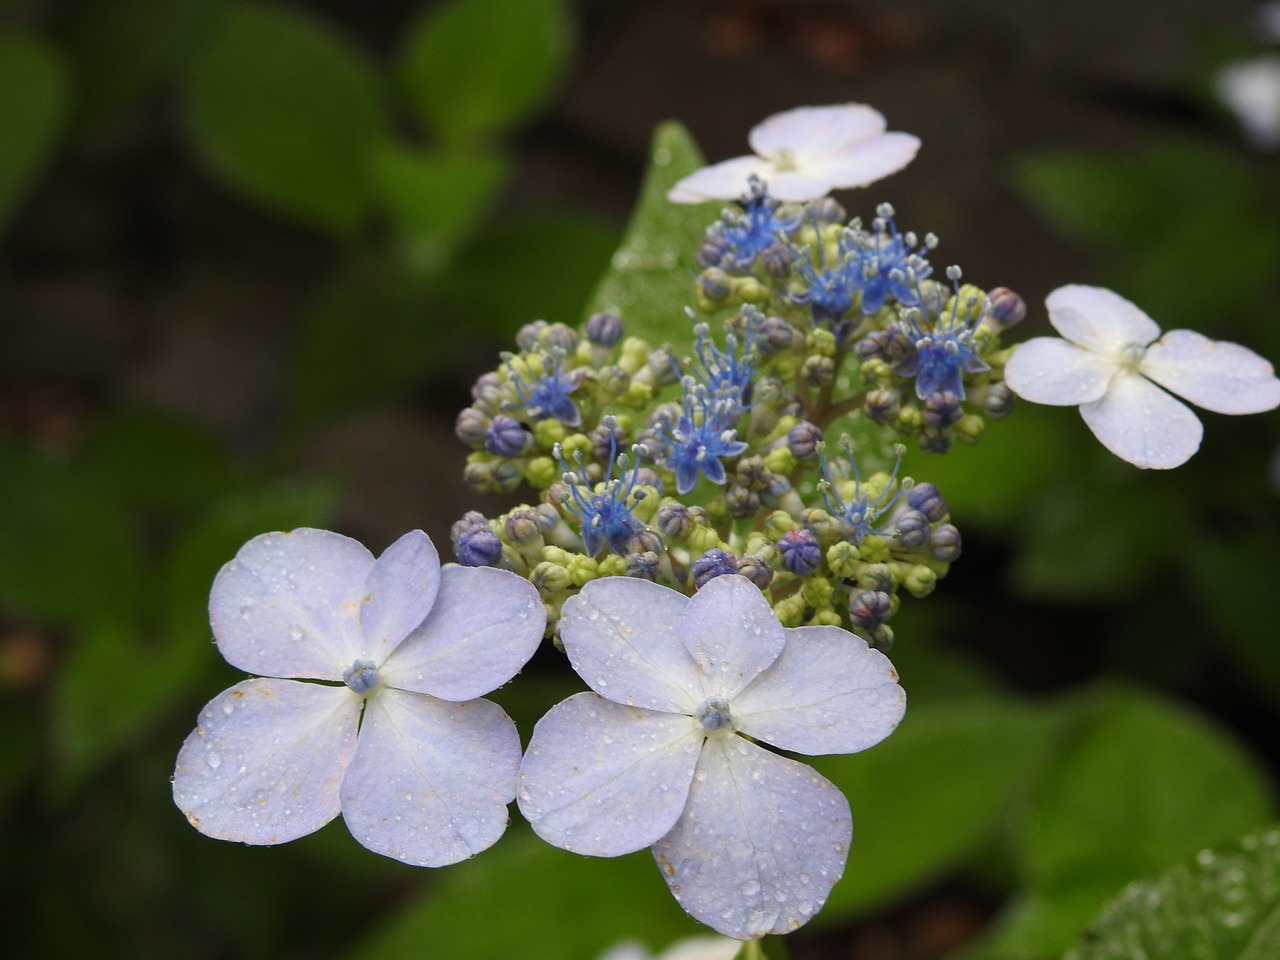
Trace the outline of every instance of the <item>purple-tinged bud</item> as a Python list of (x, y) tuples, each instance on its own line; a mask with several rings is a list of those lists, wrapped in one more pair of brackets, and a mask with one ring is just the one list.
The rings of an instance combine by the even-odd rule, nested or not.
[(497, 371), (490, 371), (479, 376), (471, 388), (471, 396), (475, 399), (486, 399), (492, 397), (495, 391), (500, 390), (501, 382)]
[(783, 279), (789, 274), (794, 260), (794, 253), (788, 245), (778, 241), (765, 249), (760, 256), (760, 264), (767, 275), (775, 279)]
[(586, 321), (585, 332), (588, 340), (593, 344), (604, 347), (612, 347), (619, 342), (624, 332), (623, 324), (620, 318), (615, 315), (606, 313), (595, 313)]
[(535, 509), (526, 507), (522, 507), (512, 511), (506, 518), (504, 522), (504, 532), (507, 538), (511, 543), (523, 546), (531, 543), (541, 538), (541, 529), (540, 518)]
[(665, 549), (665, 544), (660, 534), (655, 530), (648, 528), (641, 528), (630, 536), (625, 545), (625, 554), (662, 553)]
[(450, 531), (451, 541), (456, 544), (457, 538), (466, 531), (477, 526), (488, 528), (488, 519), (481, 513), (477, 511), (468, 511), (463, 517), (453, 523)]
[(672, 350), (669, 346), (664, 345), (652, 351), (647, 358), (646, 364), (658, 385), (663, 386), (674, 383), (679, 379), (680, 371)]
[(696, 257), (696, 261), (699, 267), (704, 269), (719, 266), (723, 258), (730, 248), (730, 242), (718, 234), (710, 233), (705, 235), (699, 247)]
[(885, 330), (873, 330), (857, 341), (854, 347), (854, 352), (860, 360), (879, 359), (887, 359), (890, 336)]
[(652, 581), (656, 581), (660, 570), (660, 558), (658, 553), (650, 551), (639, 553), (628, 553), (624, 558), (624, 575), (630, 577)]
[(766, 486), (759, 491), (761, 505), (773, 509), (778, 508), (782, 500), (793, 492), (793, 486), (787, 478), (780, 474), (772, 474)]
[(734, 484), (756, 490), (765, 488), (771, 479), (772, 475), (761, 456), (756, 455), (740, 459), (735, 468), (733, 479)]
[(898, 513), (894, 520), (896, 531), (893, 538), (899, 546), (909, 551), (917, 551), (929, 545), (933, 531), (929, 521), (923, 513), (917, 510), (909, 508)]
[(486, 443), (486, 437), (491, 421), (489, 417), (472, 407), (468, 407), (459, 412), (455, 422), (455, 434), (462, 443), (474, 449), (478, 449)]
[(654, 525), (662, 536), (668, 540), (684, 540), (693, 528), (693, 519), (688, 508), (683, 503), (675, 502), (668, 502), (660, 506), (654, 519)]
[(487, 524), (477, 524), (464, 529), (453, 541), (454, 551), (459, 563), (465, 566), (492, 566), (497, 565), (502, 556), (502, 542)]
[(930, 482), (923, 482), (914, 484), (907, 493), (906, 498), (907, 504), (911, 509), (920, 512), (931, 524), (942, 520), (948, 514), (948, 506), (935, 485)]
[(490, 480), (495, 491), (501, 493), (512, 493), (519, 488), (522, 481), (521, 470), (509, 461), (500, 461), (490, 464)]
[(635, 476), (636, 484), (640, 486), (646, 486), (654, 488), (660, 496), (664, 494), (664, 485), (656, 471), (650, 468), (642, 467), (637, 469)]
[(802, 461), (813, 459), (817, 454), (817, 445), (822, 439), (822, 430), (809, 421), (800, 421), (788, 432), (788, 447), (793, 456)]
[(703, 270), (697, 278), (703, 295), (710, 301), (719, 301), (725, 299), (732, 290), (732, 278), (723, 270), (714, 266)]
[(818, 355), (812, 355), (807, 357), (801, 368), (800, 375), (809, 386), (816, 388), (820, 388), (830, 383), (834, 380), (836, 370), (834, 360), (830, 357)]
[(532, 436), (517, 419), (505, 415), (494, 416), (491, 424), (484, 437), (484, 448), (490, 454), (507, 458), (519, 456), (527, 450), (533, 441)]
[(956, 394), (949, 391), (940, 391), (931, 394), (924, 400), (922, 421), (925, 426), (940, 427), (948, 426), (960, 419), (963, 414), (960, 397)]
[(605, 417), (607, 423), (603, 422), (593, 429), (589, 437), (592, 444), (592, 454), (594, 459), (607, 464), (617, 455), (618, 451), (624, 448), (626, 436), (622, 427), (618, 426), (616, 419)]
[(620, 398), (627, 393), (632, 380), (631, 376), (622, 366), (612, 365), (601, 369), (597, 375), (597, 381), (600, 391), (607, 397)]
[(761, 557), (751, 554), (744, 554), (739, 564), (738, 573), (745, 577), (762, 590), (768, 589), (774, 577), (774, 571)]
[(737, 573), (739, 564), (736, 555), (714, 547), (693, 563), (691, 571), (696, 585), (699, 589), (712, 579), (719, 576)]
[(954, 525), (948, 524), (942, 524), (934, 530), (932, 542), (932, 556), (939, 561), (952, 562), (960, 557), (962, 546), (960, 533)]
[(757, 491), (738, 485), (732, 485), (725, 491), (724, 500), (726, 509), (730, 517), (737, 520), (744, 519), (753, 515), (760, 509), (761, 501)]
[(539, 349), (539, 340), (541, 333), (550, 325), (544, 320), (536, 320), (522, 326), (516, 336), (516, 343), (519, 349), (526, 352), (533, 352)]
[(925, 452), (937, 454), (945, 454), (951, 449), (954, 439), (954, 434), (951, 428), (936, 426), (922, 426), (916, 436), (917, 442)]
[(851, 622), (856, 626), (868, 629), (874, 629), (890, 618), (892, 601), (888, 593), (869, 590), (855, 590), (851, 596), (849, 608)]
[(544, 350), (558, 350), (567, 355), (576, 349), (580, 338), (578, 332), (563, 323), (556, 323), (545, 326), (539, 333), (538, 340)]
[(821, 549), (817, 538), (812, 531), (803, 528), (786, 531), (777, 542), (783, 567), (790, 572), (800, 576), (806, 576), (814, 571), (821, 562)]
[(998, 287), (988, 293), (990, 307), (986, 314), (986, 319), (990, 321), (999, 329), (1006, 329), (1018, 323), (1026, 317), (1026, 303), (1022, 297), (1008, 288)]
[(892, 423), (898, 416), (901, 410), (899, 394), (895, 390), (876, 389), (868, 391), (865, 398), (863, 410), (869, 419), (878, 424), (885, 425)]
[(848, 215), (844, 207), (836, 199), (827, 196), (815, 201), (813, 208), (813, 215), (819, 223), (846, 223)]
[(780, 352), (790, 347), (795, 337), (794, 331), (790, 324), (783, 318), (779, 316), (770, 316), (765, 318), (761, 327), (761, 348), (764, 354), (768, 355)]
[(536, 520), (541, 533), (546, 534), (555, 530), (562, 522), (561, 516), (555, 507), (548, 503), (543, 503), (534, 508)]

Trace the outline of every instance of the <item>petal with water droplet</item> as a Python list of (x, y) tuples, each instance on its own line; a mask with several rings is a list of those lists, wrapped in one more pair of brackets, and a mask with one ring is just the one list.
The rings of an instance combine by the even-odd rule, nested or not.
[(1057, 288), (1048, 295), (1046, 303), (1051, 323), (1065, 339), (1094, 352), (1114, 356), (1130, 344), (1145, 346), (1160, 336), (1160, 328), (1144, 311), (1123, 297), (1106, 288), (1075, 284)]
[(1280, 383), (1270, 362), (1251, 350), (1235, 343), (1213, 340), (1191, 330), (1175, 330), (1167, 333), (1148, 349), (1141, 368), (1143, 373), (1162, 386), (1204, 409), (1225, 414), (1248, 414), (1268, 411), (1280, 405)]
[(1129, 462), (1142, 468), (1168, 469), (1176, 467), (1187, 461), (1199, 448), (1203, 432), (1202, 424), (1189, 408), (1141, 375), (1122, 373), (1117, 375), (1106, 395), (1098, 401), (1081, 405), (1080, 412), (1087, 425), (1108, 450)]
[(196, 828), (210, 837), (253, 844), (280, 844), (316, 831), (339, 813), (339, 788), (354, 751), (361, 699), (346, 688), (276, 679), (252, 679), (239, 683), (220, 694), (202, 710), (197, 728), (188, 736), (179, 753), (173, 781), (174, 801)]
[(380, 665), (398, 644), (427, 617), (436, 598), (440, 576), (439, 556), (430, 539), (419, 529), (404, 535), (386, 549), (369, 570), (364, 586), (360, 615), (363, 638), (363, 654)]
[(690, 717), (617, 704), (589, 691), (572, 696), (551, 709), (536, 725), (521, 767), (516, 797), (521, 811), (539, 835), (552, 844), (579, 853), (597, 856), (617, 856), (650, 846), (671, 828), (684, 808), (702, 739), (701, 729)]
[(385, 689), (368, 701), (360, 731), (358, 748), (341, 786), (342, 814), (353, 836), (369, 850), (418, 866), (441, 866), (461, 861), (492, 846), (505, 831), (520, 758), (520, 741), (514, 724), (499, 706), (484, 699), (455, 704), (412, 692)]
[(704, 695), (724, 697), (732, 702), (735, 696), (778, 658), (786, 642), (784, 631), (776, 615), (758, 587), (744, 577), (732, 574), (711, 579), (693, 596), (679, 626), (680, 637), (696, 663)]
[(1056, 337), (1042, 337), (1029, 340), (1017, 346), (1004, 371), (1005, 382), (1014, 393), (1023, 398), (1039, 404), (1073, 406), (1100, 399), (1120, 367), (1119, 362), (1111, 356), (1096, 353)]
[(755, 939), (770, 933), (783, 934), (801, 926), (820, 909), (844, 869), (852, 833), (850, 809), (841, 791), (807, 765), (773, 754), (739, 737), (711, 738), (701, 752), (696, 779), (683, 814), (673, 829), (654, 846), (654, 856), (675, 897), (689, 914), (725, 935), (741, 939)]

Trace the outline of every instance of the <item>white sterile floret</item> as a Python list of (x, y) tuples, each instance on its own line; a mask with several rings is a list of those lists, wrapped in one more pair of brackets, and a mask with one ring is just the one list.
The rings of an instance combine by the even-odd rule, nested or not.
[(748, 192), (751, 176), (764, 180), (770, 196), (783, 201), (800, 202), (822, 198), (835, 189), (861, 187), (899, 171), (914, 158), (921, 141), (911, 134), (886, 131), (885, 117), (864, 103), (816, 107), (801, 107), (773, 115), (752, 129), (748, 140), (756, 155), (736, 158), (705, 167), (679, 181), (668, 193), (668, 200), (678, 203), (699, 203), (717, 199), (736, 200)]
[(521, 768), (516, 800), (537, 833), (555, 846), (586, 855), (617, 856), (650, 847), (676, 900), (694, 917), (731, 938), (752, 939), (797, 928), (817, 912), (843, 872), (852, 832), (850, 809), (841, 791), (810, 767), (766, 749), (753, 741), (807, 754), (851, 753), (872, 746), (894, 730), (905, 710), (905, 696), (890, 661), (855, 635), (832, 625), (784, 629), (758, 588), (743, 576), (725, 575), (710, 581), (692, 597), (649, 581), (618, 576), (592, 581), (564, 604), (559, 633), (570, 662), (591, 688), (554, 706), (536, 725)]
[(1054, 405), (1079, 405), (1082, 418), (1106, 448), (1123, 459), (1142, 468), (1168, 469), (1184, 464), (1199, 448), (1204, 429), (1193, 411), (1172, 396), (1171, 392), (1205, 409), (1223, 414), (1246, 414), (1267, 411), (1280, 405), (1280, 385), (1268, 360), (1235, 343), (1212, 340), (1190, 330), (1173, 330), (1161, 336), (1159, 326), (1134, 304), (1108, 289), (1070, 284), (1053, 291), (1046, 300), (1050, 322), (1064, 338), (1037, 337), (1018, 346), (1004, 369), (1005, 381), (1015, 394), (1033, 402)]
[(441, 567), (435, 547), (421, 530), (404, 535), (376, 559), (358, 541), (324, 530), (300, 529), (254, 537), (217, 575), (210, 595), (210, 618), (216, 641), (228, 663), (260, 677), (238, 683), (209, 702), (179, 753), (173, 783), (174, 801), (198, 830), (212, 837), (252, 844), (279, 844), (314, 832), (341, 812), (354, 837), (370, 850), (419, 866), (440, 866), (467, 858), (491, 846), (506, 829), (521, 752), (516, 726), (498, 705), (478, 697), (509, 681), (534, 653), (545, 629), (545, 610), (531, 583), (507, 571), (484, 567)]
[(1219, 98), (1236, 116), (1247, 138), (1255, 148), (1265, 151), (1273, 151), (1280, 147), (1280, 54), (1272, 53), (1248, 60), (1229, 63), (1214, 76), (1214, 85)]

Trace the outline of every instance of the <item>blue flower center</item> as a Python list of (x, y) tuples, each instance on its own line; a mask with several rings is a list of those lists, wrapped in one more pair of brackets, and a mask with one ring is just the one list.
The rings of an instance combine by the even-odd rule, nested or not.
[(1147, 346), (1133, 342), (1125, 345), (1119, 353), (1119, 360), (1122, 368), (1130, 372), (1138, 372), (1147, 352)]
[(730, 732), (734, 730), (729, 704), (726, 699), (717, 696), (709, 698), (698, 707), (694, 715), (707, 733)]
[(379, 685), (379, 674), (377, 666), (374, 662), (366, 659), (358, 659), (343, 672), (343, 681), (352, 691), (358, 694), (365, 694)]

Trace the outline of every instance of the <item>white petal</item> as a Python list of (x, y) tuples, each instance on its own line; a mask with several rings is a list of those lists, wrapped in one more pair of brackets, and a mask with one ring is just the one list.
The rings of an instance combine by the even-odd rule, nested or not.
[(803, 169), (783, 172), (773, 171), (765, 180), (767, 192), (771, 197), (788, 202), (803, 202), (819, 199), (828, 195), (834, 187), (831, 177), (824, 171), (809, 166)]
[(450, 565), (440, 570), (439, 589), (428, 618), (393, 651), (379, 672), (381, 681), (391, 687), (425, 693), (445, 700), (464, 701), (484, 695), (510, 680), (531, 657), (542, 640), (547, 615), (536, 589), (526, 580), (511, 572), (489, 567), (462, 567)]
[(717, 199), (728, 200), (737, 200), (749, 191), (749, 178), (754, 174), (767, 182), (771, 177), (773, 168), (768, 162), (752, 155), (728, 160), (702, 168), (677, 182), (668, 193), (668, 201), (679, 203), (699, 203)]
[(215, 578), (210, 597), (210, 621), (220, 649), (228, 662), (248, 672), (276, 677), (310, 677), (335, 680), (361, 655), (362, 642), (358, 619), (363, 586), (375, 558), (356, 540), (327, 531), (304, 528), (290, 532), (265, 534), (248, 541)]
[(1052, 291), (1046, 299), (1050, 322), (1066, 339), (1095, 352), (1116, 357), (1128, 344), (1146, 345), (1160, 336), (1159, 326), (1138, 307), (1114, 292), (1105, 288), (1081, 285), (1067, 285)]
[(1260, 150), (1273, 150), (1280, 146), (1280, 54), (1273, 53), (1247, 60), (1231, 63), (1221, 69), (1214, 78), (1214, 84), (1220, 98), (1236, 115), (1250, 141)]
[(564, 603), (559, 628), (561, 639), (572, 666), (594, 691), (617, 702), (657, 710), (691, 713), (701, 700), (696, 667), (677, 630), (690, 601), (680, 592), (645, 580), (623, 577), (609, 577), (591, 581)]
[(1056, 337), (1032, 338), (1017, 346), (1006, 365), (1004, 373), (1005, 382), (1015, 394), (1032, 402), (1053, 405), (1076, 405), (1101, 398), (1121, 364), (1109, 356), (1093, 352)]
[(867, 748), (887, 737), (897, 726), (905, 711), (906, 699), (892, 664), (884, 654), (870, 648), (863, 639), (833, 625), (788, 629), (786, 647), (772, 666), (731, 702), (733, 725), (743, 733), (782, 748), (808, 754), (853, 753)]
[(1169, 469), (1185, 463), (1199, 448), (1203, 430), (1201, 423), (1190, 409), (1154, 384), (1137, 374), (1120, 373), (1113, 381), (1108, 393), (1100, 400), (1082, 405), (1079, 410), (1086, 423), (1107, 449), (1128, 462), (1144, 468)]
[(1141, 366), (1142, 372), (1160, 385), (1205, 409), (1224, 414), (1251, 414), (1273, 409), (1280, 405), (1280, 379), (1276, 378), (1273, 367), (1267, 360), (1251, 350), (1235, 343), (1212, 340), (1194, 331), (1176, 330), (1167, 333), (1148, 349)]
[[(824, 180), (828, 185), (828, 190), (862, 187), (895, 173), (910, 163), (920, 148), (922, 142), (916, 137), (907, 133), (889, 132), (869, 141), (848, 147), (833, 155), (806, 164), (803, 169), (805, 173)], [(770, 193), (782, 199), (789, 199), (771, 188)]]
[(864, 104), (850, 104), (795, 108), (771, 116), (753, 128), (749, 135), (749, 142), (755, 154), (774, 161), (784, 151), (791, 151), (800, 166), (839, 152), (852, 143), (869, 140), (883, 133), (886, 128), (885, 119), (878, 111)]
[(261, 845), (282, 843), (312, 833), (339, 813), (339, 786), (354, 752), (361, 699), (346, 688), (276, 679), (250, 679), (237, 684), (213, 699), (201, 712), (198, 725), (179, 751), (173, 782), (174, 801), (198, 830), (214, 838)]
[(762, 592), (744, 576), (728, 575), (713, 578), (694, 595), (679, 626), (679, 633), (697, 666), (705, 696), (720, 696), (731, 700), (779, 657), (786, 642), (784, 630)]
[(384, 551), (371, 568), (365, 582), (360, 617), (364, 640), (363, 655), (381, 664), (390, 652), (416, 627), (422, 623), (434, 603), (439, 584), (440, 565), (438, 553), (427, 535), (418, 529), (404, 535)]
[(852, 833), (850, 809), (842, 792), (810, 767), (769, 752), (737, 736), (710, 738), (703, 750), (685, 811), (673, 830), (654, 846), (655, 858), (676, 899), (687, 912), (723, 934), (740, 939), (754, 939), (770, 933), (784, 934), (802, 925), (820, 909), (844, 869)]
[(355, 839), (372, 851), (418, 866), (440, 866), (461, 861), (490, 847), (505, 831), (520, 758), (520, 741), (514, 724), (500, 707), (486, 699), (454, 704), (419, 694), (386, 689), (368, 700), (360, 731), (358, 747), (341, 787), (342, 814)]
[(690, 717), (623, 706), (586, 691), (569, 698), (552, 708), (536, 725), (521, 767), (517, 796), (520, 811), (542, 838), (563, 849), (594, 856), (617, 856), (648, 847), (669, 831), (683, 811), (703, 738), (701, 727)]

